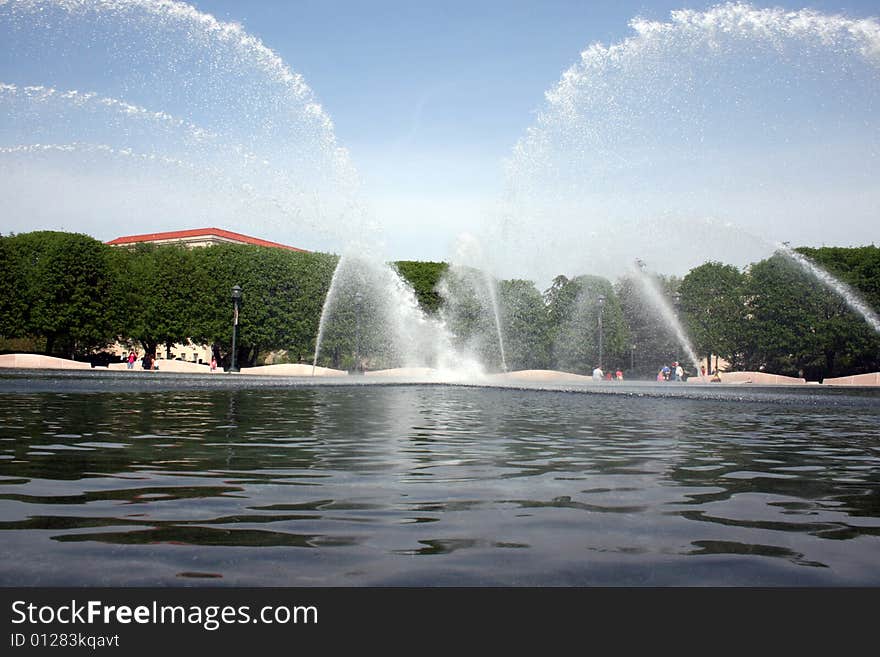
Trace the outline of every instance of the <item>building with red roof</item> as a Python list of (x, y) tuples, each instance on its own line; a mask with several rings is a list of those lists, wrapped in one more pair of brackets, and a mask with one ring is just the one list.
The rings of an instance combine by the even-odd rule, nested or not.
[(246, 244), (294, 251), (305, 252), (306, 250), (217, 228), (216, 227), (153, 233), (118, 237), (106, 243), (112, 246), (133, 246), (140, 243), (152, 243), (162, 245), (176, 244), (192, 248), (209, 246), (223, 243)]
[[(121, 236), (106, 243), (118, 247), (133, 247), (139, 244), (150, 243), (160, 245), (182, 245), (188, 248), (206, 247), (225, 243), (253, 245), (299, 252), (308, 252), (303, 249), (213, 227), (187, 230), (151, 233), (138, 235)], [(197, 344), (190, 341), (181, 344), (165, 345), (165, 356), (163, 360), (161, 350), (157, 350), (158, 368), (173, 371), (182, 366), (177, 363), (169, 364), (169, 361), (184, 361), (188, 363), (205, 364), (205, 372), (213, 354), (210, 345)], [(110, 349), (123, 360), (130, 351), (130, 346), (118, 343)], [(116, 367), (123, 367), (120, 362)]]

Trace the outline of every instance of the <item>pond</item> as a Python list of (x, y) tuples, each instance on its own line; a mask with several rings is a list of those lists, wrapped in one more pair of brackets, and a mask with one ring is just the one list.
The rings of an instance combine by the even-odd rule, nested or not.
[(645, 384), (529, 388), (405, 383), (369, 384), (227, 375), (194, 377), (143, 374), (7, 372), (0, 377), (0, 585), (13, 586), (878, 586), (880, 575), (880, 389), (774, 388)]

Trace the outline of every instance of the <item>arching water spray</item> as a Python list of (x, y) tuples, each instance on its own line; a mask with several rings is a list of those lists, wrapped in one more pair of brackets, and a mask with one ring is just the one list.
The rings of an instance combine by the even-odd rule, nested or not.
[(548, 280), (559, 270), (575, 271), (583, 267), (583, 254), (590, 254), (590, 273), (614, 277), (635, 257), (645, 258), (664, 273), (680, 275), (722, 252), (727, 261), (742, 267), (755, 259), (755, 253), (711, 232), (692, 234), (666, 218), (728, 217), (773, 241), (797, 235), (801, 243), (873, 241), (880, 157), (880, 22), (875, 18), (855, 19), (806, 9), (795, 11), (728, 2), (702, 11), (674, 11), (665, 22), (634, 18), (631, 37), (610, 45), (591, 44), (548, 92), (537, 118), (512, 151), (507, 165), (504, 228), (493, 248), (507, 258), (507, 270), (526, 262), (526, 277)]
[(448, 329), (442, 318), (428, 315), (420, 307), (413, 289), (395, 268), (378, 256), (372, 245), (360, 243), (356, 248), (353, 243), (339, 261), (334, 271), (321, 314), (313, 364), (314, 375), (321, 353), (333, 346), (346, 359), (354, 356), (356, 368), (369, 372), (379, 371), (407, 376), (410, 371), (430, 371), (430, 377), (436, 380), (458, 380), (478, 378), (484, 370), (476, 360), (455, 347)]
[(507, 372), (508, 368), (505, 353), (503, 332), (502, 328), (499, 303), (497, 296), (496, 284), (487, 270), (483, 272), (488, 297), (490, 301), (498, 340), (500, 355), (502, 371)]
[[(286, 200), (249, 185), (239, 177), (231, 175), (228, 169), (213, 165), (205, 161), (188, 161), (153, 152), (141, 152), (131, 148), (116, 148), (107, 144), (95, 143), (73, 142), (69, 143), (41, 143), (0, 146), (0, 156), (15, 158), (14, 165), (20, 164), (22, 158), (28, 157), (31, 163), (40, 156), (60, 158), (65, 157), (77, 157), (76, 168), (80, 174), (96, 161), (113, 162), (118, 171), (121, 164), (137, 167), (138, 179), (131, 184), (143, 184), (149, 173), (156, 174), (178, 186), (197, 184), (212, 195), (213, 206), (199, 206), (201, 210), (216, 209), (224, 203), (227, 209), (246, 207), (253, 209), (258, 207), (275, 212), (280, 217), (295, 219), (299, 217), (298, 209), (289, 205)], [(167, 185), (163, 190), (168, 194), (171, 186)], [(206, 214), (206, 219), (215, 218)]]
[(845, 301), (849, 308), (859, 315), (876, 331), (880, 334), (880, 317), (861, 297), (858, 292), (804, 255), (795, 250), (787, 243), (773, 242), (741, 227), (727, 222), (721, 226), (712, 219), (708, 219), (703, 222), (717, 232), (723, 227), (726, 236), (734, 234), (738, 234), (757, 244), (769, 252), (775, 251), (787, 257), (795, 263), (808, 275), (814, 278)]
[(792, 249), (788, 245), (780, 244), (777, 249), (792, 260), (806, 272), (818, 280), (828, 288), (840, 296), (853, 311), (862, 316), (865, 320), (876, 332), (880, 333), (880, 318), (859, 296), (851, 287), (828, 272), (805, 256)]
[(84, 108), (94, 111), (101, 109), (108, 111), (108, 118), (115, 112), (117, 120), (123, 116), (162, 126), (167, 129), (180, 129), (185, 137), (195, 141), (206, 139), (217, 139), (219, 135), (210, 132), (192, 123), (162, 111), (152, 111), (146, 108), (126, 102), (117, 98), (102, 96), (93, 92), (86, 92), (75, 89), (62, 90), (41, 85), (18, 86), (14, 84), (0, 83), (0, 100), (5, 102), (26, 101), (33, 107), (46, 106), (55, 114), (63, 113), (65, 105), (71, 108)]
[(633, 269), (636, 278), (642, 290), (644, 298), (664, 320), (673, 333), (680, 346), (685, 352), (689, 360), (694, 366), (700, 378), (704, 378), (700, 369), (701, 363), (686, 333), (668, 299), (659, 288), (655, 280), (643, 267), (642, 261), (637, 261)]
[[(478, 238), (470, 233), (461, 233), (457, 238), (447, 277), (453, 277), (456, 281), (445, 281), (442, 286), (442, 294), (449, 296), (473, 294), (482, 311), (491, 319), (494, 343), (497, 347), (499, 364), (503, 372), (508, 370), (504, 341), (501, 309), (498, 297), (497, 282), (492, 274), (490, 263)], [(447, 298), (447, 302), (456, 303), (455, 299)]]
[[(11, 79), (0, 84), (0, 100), (9, 108), (0, 146), (23, 144), (84, 143), (105, 144), (119, 154), (128, 150), (154, 155), (153, 163), (182, 161), (200, 170), (216, 169), (235, 184), (224, 189), (228, 198), (217, 199), (217, 185), (194, 180), (176, 190), (176, 204), (156, 205), (154, 201), (168, 181), (118, 171), (113, 158), (89, 158), (89, 176), (81, 176), (78, 167), (39, 160), (22, 160), (14, 178), (0, 176), (0, 195), (12, 189), (9, 217), (20, 223), (6, 228), (23, 229), (34, 214), (77, 222), (81, 229), (105, 240), (130, 229), (120, 218), (135, 226), (148, 221), (154, 229), (179, 229), (180, 216), (215, 216), (241, 231), (275, 229), (278, 241), (298, 240), (303, 247), (318, 248), (359, 230), (367, 220), (352, 199), (358, 194), (359, 180), (346, 150), (338, 144), (332, 122), (307, 84), (276, 53), (238, 24), (223, 22), (189, 4), (172, 0), (0, 0), (0, 38), (10, 71), (43, 75), (43, 79)], [(114, 211), (112, 202), (97, 207), (93, 200), (115, 185), (125, 188), (126, 212)], [(61, 217), (52, 198), (40, 191), (60, 179), (71, 188)], [(276, 203), (251, 201), (255, 197), (278, 199)], [(216, 213), (217, 206), (229, 205), (232, 211)], [(62, 78), (69, 89), (57, 89)]]
[(337, 282), (343, 261), (343, 256), (338, 261), (333, 273), (326, 297), (322, 308), (316, 340), (316, 346), (314, 354), (313, 363), (312, 376), (315, 376), (315, 372), (320, 351), (325, 331), (326, 324), (330, 309), (335, 301), (338, 286)]
[(761, 250), (766, 252), (768, 256), (774, 251), (780, 253), (794, 262), (808, 275), (814, 278), (845, 301), (849, 308), (862, 317), (875, 331), (880, 332), (880, 317), (861, 297), (857, 291), (804, 255), (795, 250), (787, 243), (773, 242), (741, 227), (728, 222), (719, 223), (709, 217), (702, 222), (715, 233), (723, 235), (726, 240), (736, 236), (744, 238), (760, 246)]

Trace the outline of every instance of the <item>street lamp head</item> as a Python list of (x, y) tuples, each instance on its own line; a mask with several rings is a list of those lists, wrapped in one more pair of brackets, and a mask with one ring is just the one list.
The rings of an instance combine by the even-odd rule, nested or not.
[(601, 294), (598, 297), (598, 301), (600, 305), (600, 306), (605, 304), (606, 299), (605, 295)]
[(240, 301), (242, 294), (242, 288), (237, 284), (232, 287), (232, 301)]

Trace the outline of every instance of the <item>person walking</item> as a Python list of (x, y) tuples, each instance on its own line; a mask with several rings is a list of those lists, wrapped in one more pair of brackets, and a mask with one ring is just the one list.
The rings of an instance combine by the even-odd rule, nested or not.
[(594, 381), (602, 381), (604, 374), (602, 370), (599, 366), (596, 366), (592, 373), (592, 377)]
[(683, 381), (684, 371), (679, 362), (675, 362), (675, 381)]
[(135, 361), (137, 360), (137, 356), (134, 350), (131, 350), (128, 356), (127, 363), (127, 369), (133, 369)]

